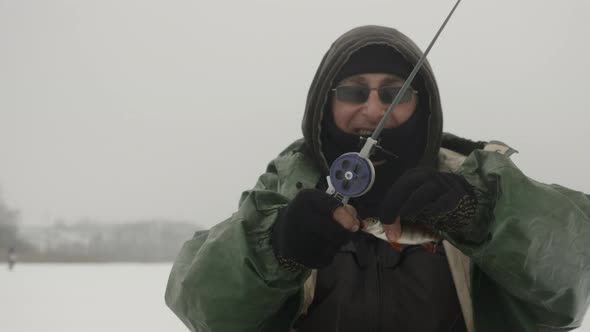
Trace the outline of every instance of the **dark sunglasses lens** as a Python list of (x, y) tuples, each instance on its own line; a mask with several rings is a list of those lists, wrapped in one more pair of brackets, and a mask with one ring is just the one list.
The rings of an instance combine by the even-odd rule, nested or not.
[(336, 96), (338, 100), (342, 102), (355, 103), (364, 103), (368, 99), (369, 91), (370, 91), (367, 87), (357, 86), (343, 86), (336, 88)]
[[(402, 87), (383, 87), (379, 89), (379, 96), (382, 103), (387, 104), (391, 104), (400, 91)], [(400, 101), (400, 103), (406, 103), (411, 101), (412, 99), (412, 91), (407, 89)]]

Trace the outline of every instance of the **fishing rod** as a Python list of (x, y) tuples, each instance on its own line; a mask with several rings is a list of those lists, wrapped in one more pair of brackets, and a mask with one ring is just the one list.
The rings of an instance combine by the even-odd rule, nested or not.
[(335, 197), (345, 205), (351, 197), (358, 197), (363, 195), (371, 189), (375, 179), (375, 168), (370, 158), (378, 144), (378, 140), (381, 133), (390, 116), (401, 100), (417, 74), (423, 65), (429, 52), (461, 1), (457, 0), (455, 4), (427, 48), (416, 64), (389, 107), (373, 133), (371, 137), (367, 138), (360, 152), (351, 152), (343, 154), (336, 159), (332, 164), (327, 178), (328, 186), (326, 193)]

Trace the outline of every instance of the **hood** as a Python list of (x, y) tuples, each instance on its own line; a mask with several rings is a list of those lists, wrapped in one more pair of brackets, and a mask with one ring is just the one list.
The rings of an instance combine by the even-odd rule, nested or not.
[[(348, 31), (336, 40), (324, 56), (316, 72), (308, 93), (305, 111), (302, 126), (303, 134), (307, 148), (317, 164), (324, 173), (328, 172), (329, 166), (322, 152), (321, 139), (322, 121), (326, 105), (330, 97), (330, 93), (336, 76), (352, 54), (361, 48), (375, 44), (382, 44), (395, 48), (413, 67), (418, 61), (422, 52), (415, 43), (406, 36), (395, 29), (381, 26), (363, 26)], [(427, 60), (418, 73), (422, 80), (426, 91), (419, 91), (419, 94), (426, 93), (426, 97), (421, 95), (420, 101), (427, 101), (428, 123), (426, 144), (418, 166), (436, 166), (438, 152), (440, 147), (442, 134), (442, 112), (439, 93), (435, 77)]]

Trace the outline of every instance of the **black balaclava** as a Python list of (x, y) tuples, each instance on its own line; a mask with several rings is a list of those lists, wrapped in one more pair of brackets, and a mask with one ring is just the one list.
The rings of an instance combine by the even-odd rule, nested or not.
[[(375, 167), (376, 177), (372, 188), (366, 195), (350, 200), (356, 207), (361, 217), (374, 216), (384, 194), (391, 184), (408, 169), (416, 166), (423, 155), (426, 143), (427, 126), (428, 116), (427, 97), (421, 78), (417, 75), (411, 86), (418, 91), (419, 97), (416, 110), (409, 119), (398, 127), (384, 129), (380, 134), (379, 144), (387, 153), (377, 149), (371, 160), (388, 160), (385, 164)], [(334, 87), (343, 79), (354, 75), (366, 73), (391, 73), (406, 80), (413, 67), (394, 49), (385, 45), (377, 44), (362, 48), (353, 53), (336, 76), (333, 82)], [(359, 152), (364, 142), (357, 135), (345, 133), (336, 126), (332, 112), (331, 98), (327, 98), (325, 114), (323, 118), (321, 139), (323, 152), (329, 164), (345, 152)], [(397, 158), (390, 156), (394, 154)]]

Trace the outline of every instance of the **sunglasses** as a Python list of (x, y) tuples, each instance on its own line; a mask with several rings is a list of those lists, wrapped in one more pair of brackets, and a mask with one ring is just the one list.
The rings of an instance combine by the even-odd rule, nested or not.
[[(375, 88), (370, 88), (366, 86), (358, 85), (346, 85), (342, 86), (339, 86), (331, 90), (335, 93), (336, 99), (342, 102), (358, 104), (365, 103), (368, 99), (372, 90), (377, 90), (380, 101), (384, 104), (391, 104), (400, 91), (402, 87), (386, 86)], [(408, 89), (401, 98), (400, 104), (411, 102), (413, 98), (413, 94), (417, 93), (417, 91)]]

